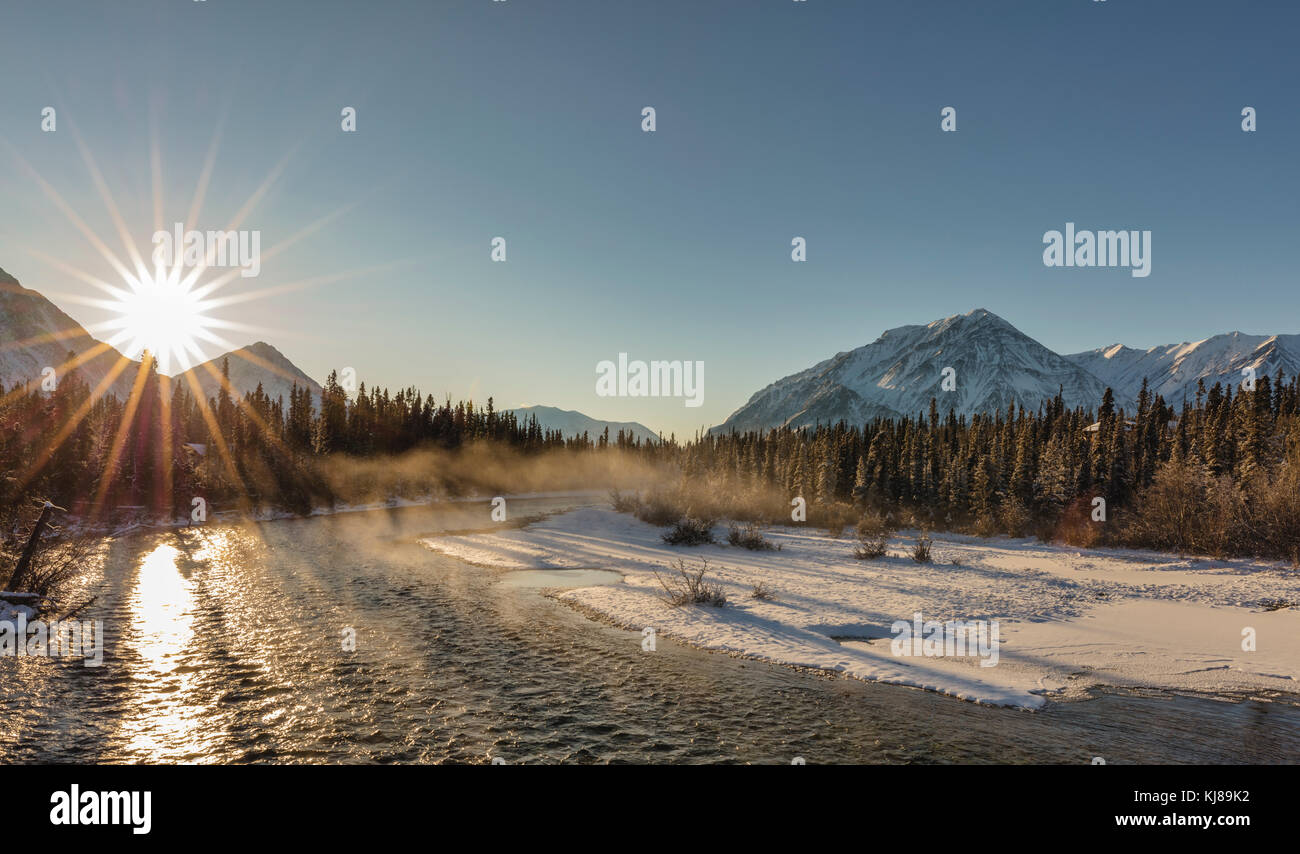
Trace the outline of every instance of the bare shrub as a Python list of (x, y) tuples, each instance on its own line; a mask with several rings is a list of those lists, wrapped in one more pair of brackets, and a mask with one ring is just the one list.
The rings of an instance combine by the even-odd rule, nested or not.
[(676, 497), (665, 491), (656, 490), (651, 492), (639, 501), (633, 512), (638, 519), (649, 524), (662, 527), (673, 524), (685, 516), (684, 506), (678, 501)]
[(95, 538), (79, 535), (59, 538), (53, 542), (43, 545), (29, 570), (27, 591), (46, 598), (56, 599), (70, 587), (86, 570), (97, 548)]
[(862, 517), (855, 529), (857, 541), (854, 550), (854, 557), (860, 560), (879, 558), (886, 554), (888, 541), (893, 532), (893, 524), (876, 513), (868, 513)]
[(712, 607), (724, 607), (727, 603), (726, 596), (719, 584), (704, 579), (708, 568), (707, 560), (702, 560), (699, 570), (689, 570), (683, 559), (677, 559), (675, 566), (677, 574), (665, 576), (655, 570), (655, 576), (667, 594), (669, 604), (678, 607), (688, 605), (702, 605)]
[(764, 538), (763, 533), (756, 524), (751, 522), (741, 527), (734, 525), (730, 526), (728, 534), (728, 543), (733, 546), (745, 548), (751, 550), (773, 550), (774, 546)]
[(663, 484), (639, 495), (637, 505), (629, 511), (645, 522), (662, 527), (672, 524), (684, 516), (751, 522), (763, 525), (790, 523), (790, 506), (782, 493), (758, 484), (736, 482), (735, 478), (717, 477), (696, 474), (693, 479), (681, 478), (671, 485)]
[(635, 492), (626, 494), (617, 489), (612, 489), (609, 495), (609, 498), (614, 510), (619, 513), (635, 513), (640, 506), (640, 500), (639, 495)]
[(686, 516), (678, 519), (669, 532), (662, 535), (663, 541), (670, 545), (682, 545), (693, 546), (715, 543), (712, 531), (714, 520)]
[(1289, 460), (1270, 476), (1262, 473), (1249, 480), (1241, 497), (1245, 503), (1236, 509), (1234, 529), (1239, 539), (1234, 545), (1236, 551), (1288, 560), (1294, 565), (1300, 564), (1300, 460)]
[(750, 594), (751, 598), (758, 600), (767, 601), (774, 600), (775, 596), (771, 589), (764, 583), (760, 582), (755, 584)]
[(765, 524), (790, 524), (790, 506), (783, 496), (774, 492), (755, 489), (750, 491), (738, 499), (725, 513), (728, 518)]
[(932, 540), (923, 530), (913, 548), (911, 556), (914, 561), (918, 563), (932, 563), (932, 558), (931, 550), (932, 546)]
[(887, 552), (887, 545), (888, 535), (881, 534), (877, 535), (859, 535), (853, 552), (856, 559), (862, 560), (878, 558), (884, 556)]
[[(51, 522), (35, 545), (26, 573), (21, 592), (31, 593), (46, 599), (56, 599), (74, 587), (77, 580), (92, 564), (99, 549), (99, 539), (91, 534), (64, 527)], [(40, 505), (11, 508), (7, 523), (8, 527), (0, 541), (0, 571), (6, 572), (0, 589), (6, 589), (13, 580), (10, 576), (17, 565), (41, 510)]]
[(1101, 538), (1103, 523), (1092, 521), (1092, 498), (1088, 496), (1078, 496), (1064, 510), (1053, 533), (1049, 535), (1049, 539), (1058, 539), (1072, 546), (1083, 548), (1090, 548), (1096, 545)]
[(1216, 479), (1202, 467), (1191, 463), (1170, 461), (1160, 468), (1150, 485), (1140, 493), (1124, 531), (1126, 543), (1150, 548), (1183, 552), (1197, 551), (1215, 554), (1235, 551), (1244, 526), (1251, 523), (1242, 511), (1242, 497), (1228, 478)]

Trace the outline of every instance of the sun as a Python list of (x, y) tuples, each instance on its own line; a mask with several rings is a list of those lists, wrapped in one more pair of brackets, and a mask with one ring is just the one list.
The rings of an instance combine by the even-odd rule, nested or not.
[(203, 356), (197, 340), (211, 340), (210, 326), (214, 323), (205, 313), (205, 302), (190, 281), (181, 281), (177, 275), (159, 269), (153, 276), (132, 277), (128, 282), (129, 289), (121, 292), (111, 309), (118, 315), (107, 325), (117, 330), (107, 343), (119, 348), (129, 358), (138, 358), (146, 349), (153, 355), (162, 373), (170, 373), (174, 364), (184, 370), (192, 366), (192, 356)]

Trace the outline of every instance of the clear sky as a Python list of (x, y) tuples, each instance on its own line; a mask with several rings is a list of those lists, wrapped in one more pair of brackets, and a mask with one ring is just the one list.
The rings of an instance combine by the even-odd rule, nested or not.
[[(241, 227), (260, 230), (263, 254), (325, 216), (345, 210), (264, 262), (259, 278), (235, 278), (219, 295), (271, 294), (212, 312), (247, 328), (222, 332), (236, 346), (267, 339), (315, 378), (350, 365), (364, 381), (515, 406), (542, 403), (683, 434), (720, 421), (766, 383), (875, 338), (885, 329), (985, 307), (1063, 354), (1119, 342), (1142, 348), (1225, 332), (1300, 333), (1300, 291), (1295, 264), (1300, 197), (1300, 61), (1295, 45), (1300, 6), (1289, 0), (1144, 0), (623, 2), (576, 0), (305, 2), (243, 0), (88, 2), (5, 2), (0, 81), (0, 266), (89, 326), (108, 315), (76, 300), (96, 292), (41, 255), (110, 281), (116, 273), (21, 164), (28, 163), (115, 252), (123, 246), (77, 143), (79, 133), (141, 254), (155, 229), (150, 137), (157, 129), (163, 222), (184, 221), (213, 139), (216, 159), (197, 227), (222, 228), (283, 163)], [(1124, 269), (1050, 269), (1042, 266), (1043, 233), (1072, 221), (1080, 228), (1152, 230), (1152, 275), (1135, 279)], [(706, 364), (704, 406), (686, 409), (681, 399), (596, 397), (596, 363), (625, 351), (634, 359), (699, 359)], [(957, 133), (940, 132), (940, 108), (957, 108)], [(807, 238), (808, 262), (791, 262), (790, 239)], [(507, 263), (490, 261), (490, 239), (507, 238)], [(1242, 107), (1258, 110), (1258, 132), (1241, 132)], [(39, 129), (44, 106), (58, 109), (55, 134)], [(357, 132), (341, 132), (342, 107), (357, 109)], [(642, 107), (656, 108), (657, 131), (641, 132)]]

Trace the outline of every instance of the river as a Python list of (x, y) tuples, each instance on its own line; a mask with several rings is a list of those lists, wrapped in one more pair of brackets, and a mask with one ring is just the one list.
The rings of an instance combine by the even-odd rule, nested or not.
[[(1300, 761), (1300, 707), (1294, 698), (1210, 698), (1154, 692), (1100, 691), (1091, 700), (1051, 705), (1039, 712), (983, 707), (924, 691), (824, 676), (683, 647), (661, 637), (654, 652), (642, 651), (640, 634), (595, 623), (503, 572), (463, 564), (419, 546), (418, 536), (482, 526), (486, 504), (459, 504), (334, 514), (307, 518), (134, 533), (111, 540), (102, 565), (84, 579), (98, 598), (82, 617), (105, 621), (106, 653), (102, 667), (87, 667), (78, 659), (0, 658), (0, 762), (151, 763), (792, 763), (1091, 763), (1263, 763)], [(573, 505), (574, 498), (512, 500), (513, 516)], [(343, 649), (350, 631), (356, 650)]]

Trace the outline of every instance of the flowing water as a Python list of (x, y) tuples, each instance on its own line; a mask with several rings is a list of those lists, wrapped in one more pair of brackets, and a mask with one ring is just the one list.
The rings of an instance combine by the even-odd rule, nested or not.
[[(350, 513), (253, 524), (223, 524), (118, 537), (109, 544), (104, 564), (85, 580), (98, 598), (82, 617), (105, 621), (106, 651), (102, 667), (87, 667), (78, 659), (0, 658), (0, 762), (557, 763), (561, 762), (748, 763), (1003, 762), (1021, 763), (1156, 762), (1256, 763), (1300, 761), (1300, 707), (1293, 697), (1227, 700), (1156, 693), (1101, 692), (1093, 699), (1030, 712), (983, 707), (919, 690), (833, 678), (687, 648), (660, 638), (655, 652), (642, 651), (640, 634), (598, 624), (546, 597), (536, 584), (607, 583), (606, 573), (528, 575), (470, 566), (420, 547), (420, 535), (483, 526), (485, 504), (465, 504)], [(574, 499), (512, 500), (512, 516), (556, 509)], [(348, 631), (355, 635), (355, 652), (343, 649)]]

